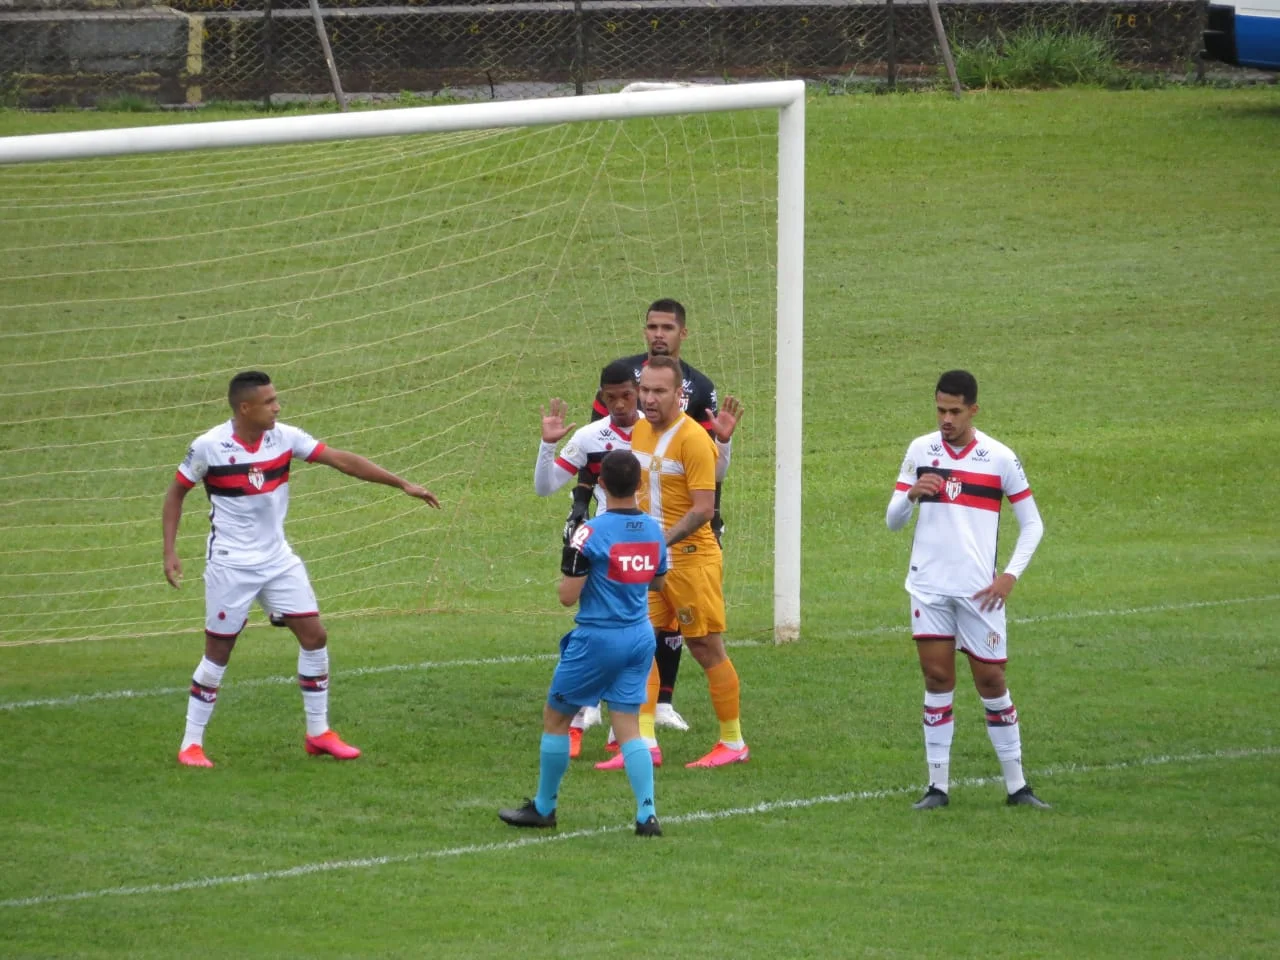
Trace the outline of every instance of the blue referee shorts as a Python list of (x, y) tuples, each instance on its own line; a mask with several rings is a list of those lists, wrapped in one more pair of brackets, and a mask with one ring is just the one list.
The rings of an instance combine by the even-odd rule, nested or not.
[(561, 657), (553, 675), (547, 698), (548, 706), (559, 712), (572, 715), (581, 707), (594, 705), (603, 699), (612, 711), (637, 714), (646, 697), (646, 687), (655, 651), (655, 637), (652, 626), (647, 623), (613, 629), (577, 626), (560, 640)]

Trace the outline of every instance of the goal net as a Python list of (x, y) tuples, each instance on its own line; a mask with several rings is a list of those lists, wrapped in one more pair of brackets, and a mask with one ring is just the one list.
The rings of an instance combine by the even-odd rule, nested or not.
[(326, 617), (445, 611), (523, 619), (549, 611), (568, 492), (540, 499), (531, 487), (541, 404), (558, 395), (585, 424), (601, 366), (643, 349), (644, 307), (661, 296), (685, 303), (691, 332), (681, 355), (747, 405), (724, 492), (726, 591), (732, 637), (767, 636), (774, 627), (775, 388), (778, 185), (778, 110), (759, 109), (462, 130), (0, 166), (0, 556), (0, 645), (164, 635), (200, 629), (207, 504), (200, 489), (188, 495), (179, 541), (188, 583), (175, 592), (162, 579), (159, 516), (163, 494), (191, 439), (228, 417), (226, 383), (240, 369), (269, 372), (285, 406), (280, 417), (338, 448), (353, 450), (438, 493), (445, 508), (437, 513), (393, 490), (314, 466), (294, 470), (287, 536), (306, 562)]

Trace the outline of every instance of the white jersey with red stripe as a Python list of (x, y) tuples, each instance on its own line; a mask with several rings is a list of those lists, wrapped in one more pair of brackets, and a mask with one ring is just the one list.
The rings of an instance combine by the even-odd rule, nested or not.
[[(631, 433), (616, 425), (611, 417), (584, 425), (576, 431), (554, 459), (555, 477), (558, 482), (556, 489), (578, 475), (579, 470), (585, 466), (597, 480), (604, 457), (613, 450), (630, 450)], [(605, 511), (605, 495), (602, 487), (597, 483), (594, 492), (597, 499), (597, 511)]]
[(280, 423), (262, 435), (258, 442), (250, 446), (235, 435), (233, 421), (227, 421), (195, 439), (177, 472), (176, 480), (189, 489), (202, 482), (211, 504), (207, 561), (246, 569), (274, 564), (293, 553), (284, 535), (284, 522), (288, 509), (290, 465), (294, 456), (313, 461), (326, 446), (298, 428)]
[(1005, 496), (1015, 505), (1033, 496), (1019, 460), (1007, 446), (975, 429), (972, 441), (962, 449), (953, 449), (937, 431), (917, 438), (909, 445), (895, 488), (899, 493), (909, 490), (922, 475), (932, 473), (943, 477), (944, 487), (936, 496), (920, 498), (906, 587), (914, 595), (958, 596), (969, 597), (990, 585), (995, 575), (1000, 509)]

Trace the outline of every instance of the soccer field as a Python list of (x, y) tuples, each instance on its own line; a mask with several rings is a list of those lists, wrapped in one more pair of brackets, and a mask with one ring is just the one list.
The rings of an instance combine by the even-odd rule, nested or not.
[[(265, 219), (281, 234), (281, 257), (251, 269), (293, 278), (318, 254), (289, 245), (290, 223), (326, 208), (331, 193), (296, 191), (277, 209), (242, 202), (178, 222), (185, 183), (207, 200), (244, 171), (146, 160), (158, 203), (148, 231), (210, 230), (205, 247), (173, 251), (139, 233), (135, 269), (58, 280), (94, 257), (85, 245), (74, 267), (37, 248), (67, 239), (31, 216), (29, 200), (79, 202), (119, 166), (0, 170), (0, 214), (10, 266), (0, 266), (0, 393), (0, 861), (0, 955), (169, 957), (184, 952), (287, 957), (1267, 957), (1280, 943), (1279, 713), (1280, 527), (1275, 385), (1280, 379), (1280, 88), (813, 98), (808, 107), (803, 641), (780, 648), (767, 643), (772, 363), (770, 238), (749, 236), (732, 250), (683, 246), (670, 273), (662, 250), (612, 284), (599, 251), (612, 231), (661, 230), (658, 213), (597, 226), (555, 309), (526, 324), (523, 296), (493, 299), (481, 241), (466, 241), (444, 286), (466, 304), (467, 325), (414, 334), (372, 272), (357, 297), (379, 324), (350, 334), (319, 305), (241, 338), (229, 319), (245, 297), (244, 262), (219, 262)], [(686, 771), (717, 732), (700, 671), (686, 656), (675, 701), (694, 729), (664, 735), (657, 801), (666, 836), (645, 842), (629, 834), (630, 794), (622, 777), (593, 771), (604, 737), (595, 729), (563, 784), (558, 832), (518, 835), (495, 817), (535, 788), (540, 707), (566, 617), (554, 601), (563, 500), (539, 501), (529, 488), (540, 398), (585, 395), (601, 363), (638, 348), (642, 302), (721, 272), (711, 259), (740, 268), (741, 278), (701, 295), (734, 319), (694, 314), (686, 356), (750, 406), (725, 492), (731, 653), (741, 676), (749, 765)], [(330, 627), (333, 726), (366, 754), (347, 765), (305, 756), (291, 637), (256, 625), (241, 638), (205, 742), (215, 771), (176, 765), (190, 674), (199, 657), (201, 496), (189, 497), (183, 528), (188, 583), (178, 596), (162, 582), (159, 512), (164, 489), (190, 438), (217, 421), (222, 369), (257, 365), (260, 354), (307, 430), (380, 459), (442, 495), (440, 516), (313, 466), (294, 473), (294, 517)], [(960, 667), (950, 808), (923, 814), (909, 808), (923, 788), (919, 679), (902, 587), (910, 536), (885, 530), (883, 515), (908, 440), (930, 429), (936, 374), (955, 365), (973, 369), (981, 385), (978, 426), (1019, 453), (1046, 524), (1045, 540), (1010, 603), (1010, 688), (1020, 711), (1027, 777), (1054, 810), (1007, 809), (976, 695)], [(146, 276), (146, 252), (211, 271), (216, 330), (160, 302), (182, 273)], [(501, 171), (545, 165), (525, 181), (555, 218), (559, 141), (513, 138), (484, 189), (502, 192)], [(432, 159), (371, 142), (331, 147), (347, 168), (373, 171), (363, 202), (377, 204), (404, 167)], [(0, 135), (177, 118), (0, 112)], [(733, 170), (771, 161), (768, 128), (714, 123), (707, 128), (736, 148)], [(631, 163), (627, 141), (571, 143), (563, 150), (605, 156), (616, 210), (642, 210), (607, 156)], [(519, 281), (525, 239), (540, 236), (512, 197), (499, 272)], [(714, 195), (715, 165), (698, 167), (690, 194), (662, 198), (673, 210)], [(305, 391), (289, 394), (288, 357), (316, 342)], [(136, 377), (118, 410), (76, 387)], [(315, 166), (316, 148), (298, 148), (262, 176)], [(164, 323), (209, 350), (165, 352)], [(110, 332), (69, 340), (77, 308)], [(304, 278), (281, 282), (280, 300), (319, 292)], [(429, 352), (446, 366), (384, 373)], [(592, 337), (591, 302), (619, 320)], [(1016, 529), (1006, 507), (1002, 560)]]

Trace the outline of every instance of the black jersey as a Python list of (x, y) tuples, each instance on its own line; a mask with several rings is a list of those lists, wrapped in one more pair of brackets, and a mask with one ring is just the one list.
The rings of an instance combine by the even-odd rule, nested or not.
[[(682, 359), (680, 363), (683, 380), (681, 409), (711, 433), (714, 432), (712, 417), (718, 410), (718, 399), (715, 386), (708, 377)], [(624, 362), (633, 366), (637, 380), (649, 359), (647, 352), (633, 356), (621, 358), (619, 362)], [(598, 391), (593, 405), (592, 421), (601, 419), (609, 415)]]

